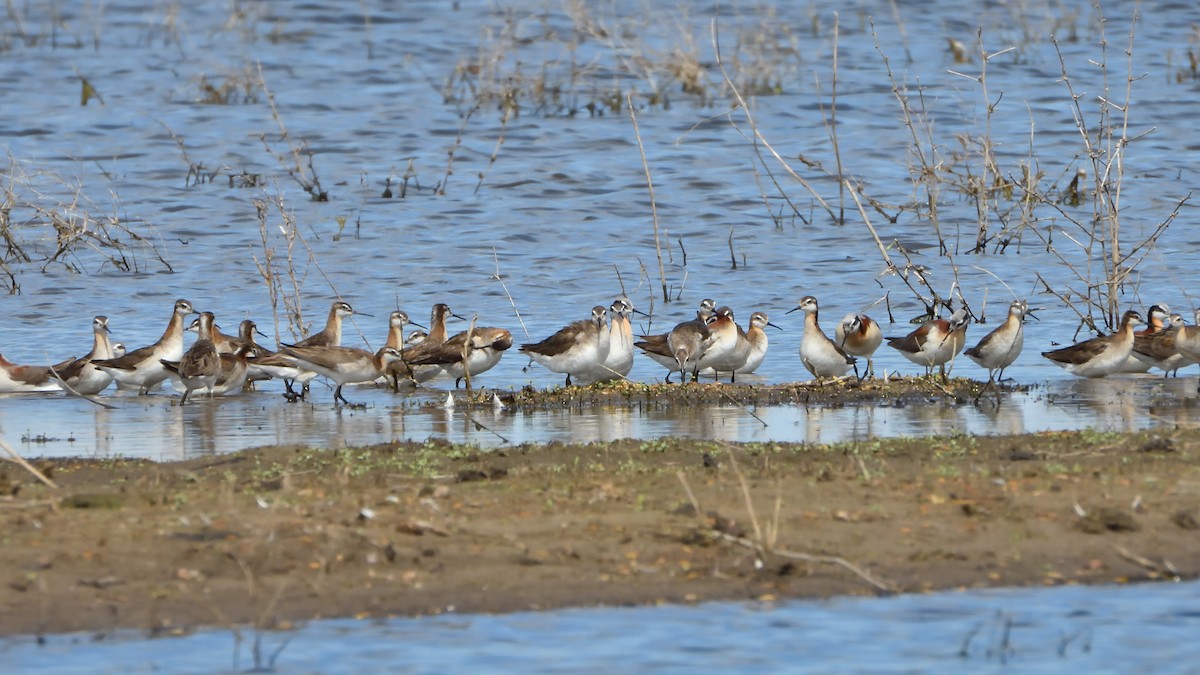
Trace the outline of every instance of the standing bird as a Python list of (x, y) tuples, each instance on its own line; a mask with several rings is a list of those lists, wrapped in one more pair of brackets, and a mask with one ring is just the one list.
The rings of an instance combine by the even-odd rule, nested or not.
[[(447, 375), (454, 378), (456, 387), (460, 386), (461, 381), (468, 373), (473, 377), (489, 370), (497, 364), (505, 351), (513, 345), (512, 334), (506, 329), (490, 327), (477, 327), (469, 330), (470, 340), (468, 344), (468, 331), (458, 333), (432, 349), (415, 358), (406, 358), (406, 362), (413, 366), (437, 365), (441, 367)], [(414, 349), (421, 349), (431, 342), (429, 337)]]
[[(389, 330), (385, 345), (401, 351), (405, 347), (404, 327), (409, 324), (420, 325), (410, 321), (409, 316), (403, 311), (398, 310), (391, 312), (389, 318)], [(404, 361), (389, 363), (383, 378), (392, 386), (393, 390), (398, 390), (401, 377), (415, 382), (411, 370)]]
[(731, 374), (731, 382), (735, 381), (737, 369), (745, 365), (750, 353), (751, 347), (749, 341), (736, 323), (732, 309), (727, 306), (722, 306), (716, 310), (714, 315), (708, 319), (707, 325), (711, 335), (710, 342), (705, 348), (698, 362), (698, 370), (712, 368), (715, 378), (718, 382), (720, 373), (725, 372)]
[(178, 362), (162, 358), (161, 363), (165, 370), (178, 376), (184, 388), (179, 405), (184, 405), (193, 390), (208, 388), (211, 392), (221, 368), (221, 358), (212, 340), (212, 332), (215, 318), (212, 312), (200, 313), (199, 338), (188, 350)]
[(1195, 361), (1181, 353), (1176, 346), (1176, 341), (1185, 323), (1181, 315), (1177, 313), (1172, 313), (1167, 327), (1162, 330), (1150, 335), (1139, 335), (1135, 333), (1133, 352), (1134, 356), (1147, 362), (1152, 366), (1163, 370), (1165, 377), (1177, 374), (1178, 369), (1190, 365)]
[[(878, 324), (865, 314), (851, 314), (846, 315), (835, 328), (835, 343), (850, 356), (867, 358), (867, 366), (864, 376), (874, 377), (873, 360), (873, 355), (882, 342), (883, 336)], [(855, 369), (857, 377), (857, 363)]]
[(1169, 327), (1170, 315), (1170, 308), (1166, 303), (1151, 305), (1146, 314), (1146, 325), (1143, 329), (1134, 331), (1135, 344), (1134, 350), (1114, 372), (1114, 374), (1121, 373), (1135, 374), (1148, 372), (1154, 364), (1153, 360), (1137, 354), (1137, 340), (1147, 338), (1163, 331)]
[(571, 386), (573, 374), (582, 379), (597, 372), (608, 356), (610, 345), (610, 332), (605, 320), (607, 313), (605, 307), (597, 305), (593, 307), (590, 319), (573, 322), (540, 342), (523, 344), (519, 350), (529, 355), (532, 360), (552, 371), (566, 374), (565, 386)]
[(632, 369), (634, 344), (631, 321), (631, 315), (637, 311), (627, 297), (622, 296), (614, 300), (609, 309), (610, 313), (609, 347), (608, 354), (597, 373), (596, 382), (605, 382), (624, 378)]
[(780, 327), (770, 322), (767, 313), (756, 311), (750, 315), (749, 328), (745, 334), (750, 346), (750, 352), (744, 365), (735, 372), (739, 374), (751, 374), (759, 367), (765, 358), (769, 343), (768, 337), (764, 329), (767, 325), (782, 331)]
[(812, 295), (801, 298), (797, 307), (787, 313), (802, 310), (805, 315), (804, 331), (800, 347), (800, 356), (803, 366), (816, 378), (843, 376), (855, 363), (855, 359), (850, 356), (824, 334), (818, 324), (818, 300)]
[(113, 376), (119, 388), (138, 389), (140, 394), (145, 394), (168, 378), (168, 372), (161, 361), (179, 361), (184, 353), (183, 338), (185, 317), (195, 313), (192, 305), (189, 301), (181, 299), (175, 302), (171, 318), (163, 335), (156, 343), (131, 351), (120, 357), (94, 360), (94, 365)]
[(1098, 336), (1070, 346), (1051, 351), (1043, 352), (1042, 355), (1072, 374), (1082, 377), (1096, 378), (1103, 377), (1118, 371), (1130, 356), (1134, 342), (1134, 327), (1145, 323), (1138, 312), (1130, 310), (1124, 313), (1117, 331), (1107, 336)]
[(1180, 354), (1189, 359), (1195, 362), (1200, 362), (1200, 309), (1195, 311), (1194, 317), (1195, 325), (1186, 325), (1180, 326), (1175, 338), (1175, 347)]
[(280, 353), (293, 359), (303, 368), (324, 376), (336, 384), (334, 395), (335, 404), (341, 402), (348, 406), (352, 405), (342, 394), (342, 388), (346, 384), (372, 382), (381, 377), (389, 365), (402, 359), (400, 351), (394, 348), (385, 346), (373, 354), (362, 349), (336, 346), (290, 347), (284, 346)]
[(917, 329), (905, 336), (888, 338), (888, 346), (898, 350), (907, 359), (926, 368), (927, 374), (931, 373), (934, 366), (939, 367), (943, 380), (947, 378), (945, 364), (950, 361), (963, 349), (969, 317), (965, 308), (960, 308), (947, 319), (938, 318), (927, 321)]
[(1010, 304), (1007, 318), (1001, 325), (981, 339), (978, 344), (965, 350), (964, 354), (989, 372), (989, 382), (1002, 380), (1004, 369), (1013, 363), (1022, 351), (1024, 339), (1023, 332), (1023, 321), (1029, 306), (1025, 300), (1014, 299)]
[(109, 335), (108, 320), (106, 316), (96, 316), (93, 320), (93, 346), (91, 351), (82, 358), (69, 360), (53, 366), (51, 376), (75, 392), (82, 395), (94, 395), (108, 387), (113, 382), (113, 376), (93, 365), (93, 360), (114, 358), (114, 354)]
[(429, 328), (425, 338), (416, 344), (409, 345), (401, 351), (405, 362), (409, 367), (414, 381), (419, 384), (430, 380), (443, 372), (443, 367), (435, 364), (417, 365), (414, 361), (429, 357), (436, 353), (447, 340), (446, 320), (450, 317), (466, 320), (452, 312), (449, 306), (443, 303), (439, 303), (432, 306)]
[(371, 315), (355, 311), (348, 303), (341, 301), (335, 301), (331, 305), (324, 328), (319, 332), (288, 346), (295, 347), (340, 346), (342, 335), (343, 318), (353, 315), (371, 316)]
[(642, 335), (635, 345), (653, 360), (667, 368), (669, 372), (664, 381), (669, 382), (671, 372), (678, 370), (681, 374), (681, 384), (686, 383), (689, 371), (695, 379), (698, 370), (698, 362), (706, 347), (711, 341), (712, 335), (705, 320), (698, 314), (697, 318), (677, 324), (670, 332), (657, 335)]

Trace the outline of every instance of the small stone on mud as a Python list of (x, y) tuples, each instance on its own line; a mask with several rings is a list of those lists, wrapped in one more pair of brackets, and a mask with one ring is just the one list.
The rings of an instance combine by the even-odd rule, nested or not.
[(697, 515), (696, 507), (690, 502), (683, 502), (669, 512), (673, 515), (677, 515), (689, 517), (693, 517)]
[(1200, 529), (1200, 525), (1193, 510), (1181, 509), (1171, 516), (1171, 522), (1180, 528), (1185, 530), (1192, 531)]
[(1002, 456), (1002, 459), (1009, 461), (1030, 461), (1039, 459), (1038, 454), (1034, 452), (1026, 443), (1018, 446), (1013, 447), (1007, 454)]
[(1149, 440), (1138, 448), (1138, 452), (1148, 453), (1149, 452), (1175, 452), (1175, 444), (1173, 440), (1169, 438), (1159, 437)]
[(1121, 509), (1110, 507), (1100, 507), (1078, 520), (1077, 526), (1084, 532), (1090, 534), (1102, 534), (1106, 532), (1112, 532), (1139, 531), (1141, 527), (1131, 514)]

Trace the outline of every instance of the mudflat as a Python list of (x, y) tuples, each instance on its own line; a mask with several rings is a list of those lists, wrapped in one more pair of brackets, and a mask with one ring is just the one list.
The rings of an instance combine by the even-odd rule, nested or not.
[(1200, 570), (1200, 430), (1172, 429), (1129, 434), (1086, 431), (1007, 436), (888, 439), (838, 444), (740, 444), (688, 439), (510, 446), (492, 450), (434, 442), (342, 448), (268, 447), (168, 464), (130, 459), (33, 460), (57, 487), (51, 488), (14, 462), (0, 465), (0, 635), (137, 628), (158, 635), (237, 623), (283, 629), (314, 618), (493, 612), (561, 607), (879, 594), (976, 587), (1135, 582), (1195, 578)]

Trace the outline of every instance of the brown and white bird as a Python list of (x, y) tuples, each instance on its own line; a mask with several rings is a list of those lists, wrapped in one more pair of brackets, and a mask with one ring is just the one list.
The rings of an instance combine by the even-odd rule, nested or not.
[(603, 306), (596, 305), (592, 310), (590, 319), (572, 322), (540, 342), (523, 344), (519, 349), (534, 361), (553, 372), (566, 374), (565, 385), (572, 386), (572, 375), (589, 382), (599, 376), (600, 369), (607, 358), (610, 346), (610, 331), (606, 322), (607, 312)]
[[(455, 379), (456, 388), (468, 372), (472, 378), (489, 370), (497, 364), (505, 351), (513, 345), (512, 334), (506, 329), (491, 327), (477, 327), (470, 331), (470, 341), (468, 345), (468, 331), (460, 332), (438, 345), (414, 358), (404, 357), (410, 366), (420, 366), (435, 365), (440, 366), (446, 374)], [(428, 337), (417, 349), (423, 349), (431, 341)]]
[(427, 382), (442, 373), (443, 369), (440, 365), (432, 364), (416, 365), (414, 361), (430, 357), (436, 353), (449, 337), (446, 327), (447, 320), (451, 317), (466, 320), (451, 311), (449, 306), (443, 303), (433, 305), (431, 312), (429, 329), (424, 338), (418, 344), (406, 344), (406, 348), (402, 350), (405, 364), (409, 367), (412, 379), (418, 383)]
[(162, 358), (161, 363), (165, 370), (176, 375), (184, 388), (179, 405), (184, 405), (192, 392), (199, 389), (211, 390), (221, 369), (221, 358), (211, 338), (215, 318), (212, 312), (204, 312), (200, 314), (199, 337), (177, 362)]
[(796, 307), (787, 313), (799, 310), (805, 313), (804, 331), (799, 351), (802, 364), (815, 378), (839, 377), (845, 374), (855, 363), (855, 359), (850, 356), (824, 334), (818, 323), (819, 308), (817, 299), (812, 295), (802, 297)]
[(1180, 326), (1175, 338), (1175, 347), (1178, 352), (1185, 357), (1194, 361), (1200, 362), (1200, 309), (1196, 309), (1194, 316), (1195, 325), (1186, 325)]
[(1145, 327), (1134, 331), (1134, 349), (1123, 363), (1112, 374), (1122, 373), (1127, 374), (1146, 373), (1154, 365), (1153, 360), (1140, 356), (1137, 352), (1137, 339), (1142, 338), (1147, 338), (1168, 328), (1171, 314), (1169, 306), (1164, 303), (1151, 305), (1147, 311)]
[(331, 305), (324, 328), (320, 331), (288, 346), (295, 347), (340, 346), (342, 338), (343, 318), (353, 315), (371, 316), (365, 313), (357, 312), (347, 303), (343, 301), (334, 301)]
[(0, 354), (0, 393), (31, 393), (57, 391), (61, 390), (57, 380), (51, 376), (50, 367), (45, 366), (20, 365), (10, 362)]
[(1145, 323), (1138, 312), (1130, 310), (1124, 313), (1117, 331), (1109, 335), (1097, 337), (1066, 347), (1041, 354), (1072, 374), (1082, 377), (1096, 378), (1103, 377), (1118, 371), (1130, 356), (1134, 342), (1134, 328)]
[(888, 345), (897, 350), (910, 361), (926, 368), (927, 374), (935, 367), (940, 368), (944, 380), (946, 376), (945, 365), (949, 362), (963, 349), (969, 317), (965, 308), (960, 308), (947, 319), (939, 318), (927, 321), (918, 328), (905, 336), (888, 338)]
[(1163, 330), (1147, 335), (1140, 335), (1135, 332), (1133, 352), (1134, 356), (1147, 362), (1153, 367), (1163, 370), (1165, 376), (1175, 375), (1179, 369), (1197, 362), (1180, 352), (1176, 345), (1176, 341), (1185, 325), (1182, 315), (1172, 312), (1167, 326)]
[(92, 364), (93, 360), (115, 358), (109, 336), (108, 320), (106, 316), (96, 316), (93, 320), (93, 345), (91, 351), (83, 357), (65, 361), (52, 367), (51, 376), (62, 383), (71, 390), (82, 395), (94, 395), (102, 391), (112, 383), (114, 377)]
[(179, 361), (184, 353), (184, 322), (186, 317), (195, 313), (192, 305), (189, 301), (181, 299), (175, 302), (171, 318), (161, 338), (153, 344), (128, 352), (123, 356), (110, 359), (97, 359), (92, 361), (95, 366), (112, 375), (119, 388), (136, 389), (144, 395), (167, 379), (168, 373), (161, 361)]
[(708, 320), (707, 325), (710, 335), (709, 341), (705, 345), (697, 364), (698, 370), (712, 369), (718, 381), (721, 373), (730, 373), (731, 381), (735, 381), (737, 369), (745, 365), (750, 353), (751, 347), (744, 333), (736, 323), (732, 309), (727, 306), (720, 306)]
[(712, 337), (705, 319), (698, 313), (697, 318), (677, 324), (670, 332), (656, 335), (642, 335), (634, 345), (653, 360), (669, 370), (664, 381), (669, 382), (671, 372), (677, 371), (681, 372), (681, 383), (686, 383), (688, 374), (695, 378), (698, 372), (698, 361)]
[[(866, 357), (868, 366), (862, 376), (874, 378), (873, 355), (882, 343), (883, 336), (878, 324), (864, 313), (852, 313), (846, 315), (835, 328), (834, 342), (848, 355), (856, 357)], [(857, 363), (855, 368), (857, 376)]]
[(318, 373), (336, 384), (334, 395), (335, 404), (339, 402), (352, 405), (342, 394), (342, 389), (345, 384), (372, 382), (382, 377), (388, 365), (402, 359), (400, 351), (392, 347), (383, 347), (374, 354), (362, 349), (336, 346), (289, 347), (283, 346), (280, 353), (293, 359), (303, 368)]
[(782, 331), (780, 327), (770, 322), (767, 314), (758, 310), (750, 315), (749, 328), (744, 334), (750, 345), (750, 351), (744, 365), (736, 370), (737, 374), (749, 374), (754, 373), (764, 360), (769, 346), (769, 340), (764, 328), (770, 326)]
[(609, 308), (610, 320), (608, 355), (597, 372), (594, 381), (601, 382), (623, 379), (632, 370), (634, 341), (632, 332), (631, 315), (637, 311), (629, 298), (623, 296), (615, 299)]
[(989, 371), (989, 382), (1002, 380), (1004, 370), (1016, 360), (1023, 348), (1023, 323), (1028, 307), (1025, 300), (1015, 299), (1011, 302), (1006, 320), (972, 347), (965, 350), (964, 354), (977, 364)]

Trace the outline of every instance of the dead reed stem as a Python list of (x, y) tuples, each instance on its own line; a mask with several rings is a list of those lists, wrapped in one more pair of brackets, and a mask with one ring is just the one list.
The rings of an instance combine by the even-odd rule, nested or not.
[(632, 123), (646, 179), (650, 199), (651, 213), (656, 254), (660, 276), (664, 303), (669, 305), (670, 299), (665, 274), (659, 230), (659, 222), (652, 178), (639, 128), (635, 109), (632, 100), (632, 94), (628, 94), (626, 99), (628, 110)]

